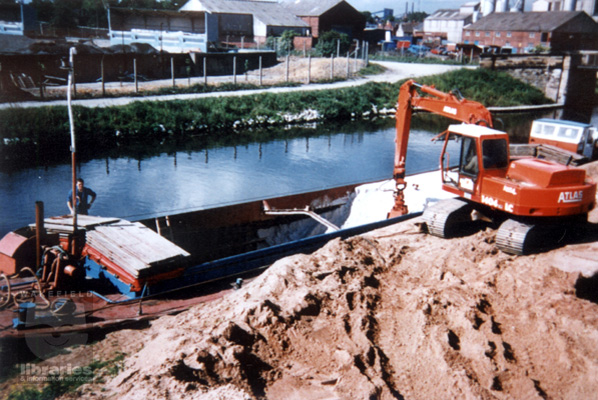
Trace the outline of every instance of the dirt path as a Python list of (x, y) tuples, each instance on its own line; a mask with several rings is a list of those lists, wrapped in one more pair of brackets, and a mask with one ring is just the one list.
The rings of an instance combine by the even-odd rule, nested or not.
[[(386, 68), (386, 73), (365, 77), (351, 78), (347, 80), (328, 84), (304, 84), (298, 87), (285, 87), (227, 92), (217, 92), (201, 94), (187, 94), (135, 97), (126, 97), (126, 93), (133, 93), (135, 89), (134, 83), (111, 83), (106, 86), (108, 92), (121, 94), (125, 97), (98, 99), (85, 99), (73, 100), (73, 105), (88, 107), (105, 107), (117, 105), (124, 105), (137, 101), (164, 101), (192, 99), (206, 97), (235, 96), (248, 95), (265, 92), (283, 92), (332, 89), (360, 85), (370, 81), (385, 82), (395, 82), (405, 78), (438, 74), (454, 69), (463, 68), (459, 66), (428, 64), (415, 64), (375, 61)], [(296, 58), (290, 63), (289, 74), (289, 80), (296, 82), (307, 82), (307, 60), (303, 58)], [(263, 71), (263, 84), (273, 84), (286, 81), (286, 66), (284, 62)], [(312, 81), (330, 78), (330, 59), (312, 59), (311, 76)], [(0, 109), (18, 107), (66, 106), (66, 100), (54, 100), (56, 101), (11, 103), (0, 104)], [(166, 80), (139, 83), (140, 91), (156, 89), (162, 87), (172, 87), (172, 80)], [(79, 84), (77, 90), (81, 93), (90, 92), (101, 93), (101, 83)], [(337, 59), (335, 63), (335, 76), (346, 78), (346, 59)], [(226, 82), (233, 82), (233, 76), (225, 77), (210, 77), (208, 83), (215, 84)], [(259, 77), (257, 71), (251, 71), (247, 79), (248, 83), (259, 84)], [(177, 86), (187, 86), (189, 83), (187, 79), (177, 79)], [(193, 78), (190, 83), (203, 83), (203, 78)], [(64, 87), (59, 87), (52, 90), (62, 93), (67, 89)], [(241, 83), (245, 82), (245, 76), (239, 76), (237, 82)], [(350, 63), (351, 73), (355, 71), (352, 59)]]

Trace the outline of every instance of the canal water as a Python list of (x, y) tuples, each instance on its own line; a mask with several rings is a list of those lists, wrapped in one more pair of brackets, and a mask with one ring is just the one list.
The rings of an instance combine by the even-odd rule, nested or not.
[[(78, 175), (99, 195), (89, 214), (134, 219), (214, 207), (229, 204), (356, 183), (388, 179), (392, 177), (395, 131), (393, 117), (383, 121), (351, 123), (340, 126), (320, 125), (313, 127), (294, 128), (291, 136), (283, 127), (277, 132), (269, 132), (268, 137), (277, 137), (261, 142), (191, 147), (183, 144), (164, 152), (155, 151), (115, 157), (111, 156), (79, 162)], [(11, 230), (35, 222), (35, 201), (44, 201), (46, 216), (68, 214), (67, 196), (71, 186), (70, 160), (64, 160), (63, 164), (0, 172), (0, 238)], [(415, 115), (413, 122), (407, 159), (407, 174), (437, 169), (442, 143), (430, 141), (451, 122), (441, 117), (426, 115)], [(532, 120), (541, 116), (554, 117), (553, 113), (509, 115), (502, 117), (503, 121), (495, 121), (495, 128), (509, 131), (513, 142), (524, 142)]]

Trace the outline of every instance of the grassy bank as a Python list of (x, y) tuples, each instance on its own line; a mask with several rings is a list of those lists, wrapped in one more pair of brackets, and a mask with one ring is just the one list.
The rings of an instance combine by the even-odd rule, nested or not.
[[(203, 137), (233, 138), (243, 130), (312, 121), (359, 119), (374, 116), (381, 110), (394, 108), (401, 81), (395, 84), (381, 83), (370, 83), (356, 87), (318, 91), (293, 92), (276, 94), (270, 93), (236, 97), (207, 98), (192, 100), (160, 102), (136, 102), (125, 106), (102, 108), (74, 107), (78, 145), (79, 151), (98, 151), (120, 146)], [(19, 159), (35, 159), (37, 164), (43, 164), (68, 153), (70, 140), (66, 107), (43, 107), (36, 108), (0, 110), (0, 147), (3, 165)], [(463, 69), (420, 79), (420, 83), (433, 84), (442, 91), (448, 91), (458, 88), (466, 98), (478, 101), (487, 106), (502, 106), (528, 104), (540, 104), (550, 102), (540, 91), (512, 78), (507, 74), (486, 70), (467, 70)]]

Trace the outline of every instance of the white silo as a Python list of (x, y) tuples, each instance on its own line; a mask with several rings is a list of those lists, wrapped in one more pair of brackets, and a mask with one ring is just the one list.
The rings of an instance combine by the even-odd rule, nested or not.
[(517, 0), (515, 4), (511, 7), (510, 11), (513, 12), (523, 12), (525, 9), (525, 0)]
[(564, 11), (575, 11), (576, 7), (576, 0), (565, 0), (564, 7)]
[(509, 7), (509, 1), (507, 0), (497, 0), (496, 3), (496, 7), (495, 11), (498, 12), (507, 12), (507, 11)]
[(484, 16), (488, 15), (494, 12), (496, 4), (496, 0), (482, 0), (481, 9), (483, 17)]

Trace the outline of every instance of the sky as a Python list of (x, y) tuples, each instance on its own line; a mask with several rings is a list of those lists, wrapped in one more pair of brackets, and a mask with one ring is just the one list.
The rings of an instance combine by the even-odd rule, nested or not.
[[(353, 7), (359, 11), (368, 11), (373, 12), (380, 11), (386, 8), (394, 9), (394, 15), (401, 15), (405, 10), (405, 4), (409, 3), (409, 10), (411, 10), (413, 4), (415, 12), (422, 11), (430, 14), (439, 9), (457, 9), (463, 4), (473, 0), (470, 0), (395, 0), (347, 0)], [(531, 9), (532, 0), (525, 0), (526, 10)], [(516, 0), (510, 0), (510, 4), (514, 4)]]

